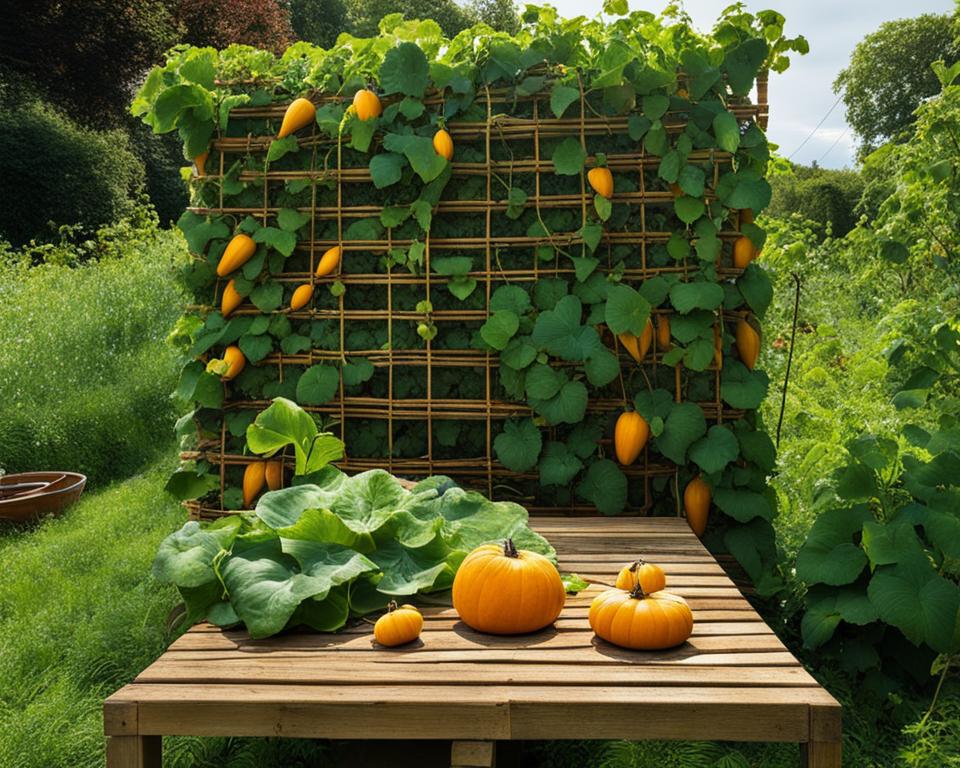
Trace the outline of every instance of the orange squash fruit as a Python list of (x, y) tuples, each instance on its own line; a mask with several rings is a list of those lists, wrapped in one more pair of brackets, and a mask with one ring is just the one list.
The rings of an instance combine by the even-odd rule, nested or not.
[(638, 586), (632, 590), (611, 589), (602, 593), (592, 602), (588, 616), (589, 623), (596, 635), (602, 639), (621, 647), (638, 650), (658, 650), (673, 647), (686, 641), (692, 633), (693, 617), (690, 608), (682, 597), (662, 590), (651, 594), (646, 593)]
[(417, 608), (409, 604), (405, 604), (398, 607), (396, 601), (391, 601), (388, 606), (388, 612), (380, 617), (376, 622), (374, 628), (374, 636), (378, 644), (387, 647), (393, 647), (409, 643), (419, 638), (423, 625), (423, 616)]
[(297, 311), (308, 305), (313, 296), (314, 288), (312, 284), (303, 284), (296, 288), (290, 300), (290, 307), (292, 311)]
[(657, 350), (662, 353), (669, 351), (671, 347), (671, 334), (669, 321), (669, 317), (665, 315), (661, 315), (657, 317), (656, 330), (656, 334)]
[(756, 256), (756, 250), (751, 240), (746, 236), (741, 236), (734, 242), (733, 253), (733, 262), (735, 267), (739, 269), (745, 269)]
[(738, 355), (746, 367), (753, 371), (759, 356), (761, 340), (759, 334), (749, 322), (746, 318), (739, 318), (736, 325), (735, 335)]
[(644, 418), (637, 411), (625, 411), (618, 418), (615, 426), (614, 439), (615, 453), (619, 462), (623, 465), (632, 464), (640, 455), (649, 437), (649, 426)]
[(377, 95), (373, 92), (366, 89), (361, 89), (355, 95), (353, 101), (353, 105), (356, 117), (363, 122), (380, 116), (382, 112), (382, 105)]
[(598, 194), (605, 198), (611, 198), (614, 190), (614, 183), (611, 171), (605, 167), (599, 166), (589, 169), (587, 176), (588, 182), (593, 190)]
[(242, 372), (246, 363), (246, 359), (243, 353), (237, 345), (230, 345), (224, 351), (223, 360), (228, 366), (227, 370), (221, 377), (223, 381), (229, 381), (233, 379)]
[(242, 267), (254, 254), (256, 250), (256, 243), (250, 236), (241, 233), (234, 236), (228, 244), (218, 263), (217, 270), (217, 276), (224, 277)]
[(243, 503), (245, 508), (250, 508), (254, 500), (261, 491), (265, 483), (266, 462), (262, 461), (256, 461), (247, 465), (244, 472), (242, 487), (243, 489)]
[(718, 324), (714, 326), (714, 361), (718, 370), (722, 370), (723, 360), (723, 342), (721, 326)]
[(702, 537), (706, 529), (712, 496), (710, 486), (698, 475), (690, 481), (684, 489), (683, 500), (684, 509), (688, 523), (693, 531), (698, 537)]
[(282, 460), (277, 459), (266, 462), (265, 471), (265, 480), (269, 490), (277, 490), (281, 488), (283, 484), (284, 469)]
[(342, 251), (341, 245), (331, 247), (325, 252), (320, 260), (315, 273), (318, 278), (332, 274), (336, 270), (340, 263)]
[(454, 154), (454, 144), (451, 136), (445, 129), (441, 128), (435, 134), (433, 138), (433, 146), (436, 153), (451, 162)]
[(225, 287), (221, 299), (221, 313), (225, 319), (238, 307), (242, 304), (243, 298), (236, 289), (235, 284), (235, 280), (230, 279)]
[(508, 538), (502, 545), (494, 544), (481, 545), (469, 553), (461, 564), (454, 579), (452, 597), (454, 607), (463, 621), (477, 631), (501, 635), (521, 634), (537, 631), (553, 623), (560, 614), (565, 602), (565, 590), (558, 571), (552, 562), (539, 553), (518, 549)]
[(201, 177), (205, 176), (205, 165), (209, 155), (209, 151), (205, 151), (197, 155), (193, 160), (196, 172), (196, 176)]
[(640, 558), (627, 566), (624, 566), (619, 573), (615, 584), (616, 588), (631, 591), (638, 583), (643, 591), (648, 594), (662, 590), (666, 585), (666, 579), (664, 571), (659, 567)]
[(312, 102), (304, 98), (296, 98), (288, 107), (284, 115), (280, 130), (277, 135), (278, 140), (284, 138), (309, 125), (315, 120), (316, 114), (316, 109)]

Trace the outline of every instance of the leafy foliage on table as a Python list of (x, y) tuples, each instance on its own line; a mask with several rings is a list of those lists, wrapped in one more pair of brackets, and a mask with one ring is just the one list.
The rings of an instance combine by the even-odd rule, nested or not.
[[(490, 442), (481, 422), (434, 418), (430, 423), (406, 422), (390, 436), (383, 420), (356, 418), (347, 408), (341, 429), (351, 458), (418, 457), (495, 460), (521, 494), (553, 506), (586, 503), (609, 515), (646, 501), (647, 483), (632, 483), (608, 454), (614, 415), (592, 408), (598, 399), (634, 403), (651, 425), (650, 461), (679, 469), (652, 478), (653, 513), (676, 513), (685, 482), (702, 473), (713, 488), (718, 508), (709, 536), (712, 547), (731, 551), (765, 592), (774, 591), (773, 500), (765, 481), (774, 464), (774, 450), (754, 412), (768, 390), (767, 376), (742, 366), (732, 351), (734, 312), (763, 316), (770, 301), (770, 280), (755, 264), (733, 280), (717, 268), (730, 262), (729, 231), (739, 208), (759, 212), (769, 203), (768, 144), (759, 125), (736, 117), (760, 71), (786, 69), (789, 50), (805, 52), (805, 41), (783, 37), (783, 17), (774, 12), (746, 13), (736, 5), (724, 11), (711, 36), (694, 35), (683, 15), (629, 12), (624, 2), (610, 2), (611, 23), (560, 19), (552, 7), (527, 7), (521, 30), (513, 37), (479, 25), (446, 41), (436, 23), (386, 16), (375, 39), (342, 38), (328, 51), (299, 42), (279, 57), (247, 48), (179, 49), (150, 74), (132, 109), (157, 132), (179, 131), (187, 159), (207, 149), (212, 138), (250, 137), (245, 154), (210, 153), (207, 178), (193, 178), (194, 207), (178, 222), (196, 258), (185, 277), (205, 309), (183, 321), (186, 364), (177, 394), (194, 404), (200, 438), (218, 439), (225, 418), (225, 451), (248, 452), (243, 432), (256, 413), (238, 408), (223, 411), (223, 386), (199, 359), (235, 342), (250, 363), (230, 385), (227, 402), (285, 397), (320, 410), (344, 395), (397, 399), (510, 400), (529, 406), (529, 414), (497, 422)], [(370, 251), (347, 250), (343, 275), (401, 271), (430, 276), (434, 288), (393, 286), (390, 301), (411, 316), (382, 323), (289, 315), (282, 310), (294, 285), (282, 276), (309, 273), (308, 241), (370, 244)], [(624, 117), (626, 128), (607, 136), (544, 137), (538, 152), (552, 172), (466, 174), (456, 164), (494, 160), (503, 165), (534, 150), (517, 142), (458, 140), (454, 165), (436, 153), (430, 139), (439, 126), (489, 119), (482, 94), (506, 88), (507, 99), (490, 107), (520, 118)], [(499, 361), (488, 396), (482, 373), (434, 364), (429, 372), (397, 364), (388, 382), (364, 356), (387, 350), (479, 350)], [(215, 266), (230, 235), (249, 233), (258, 249), (236, 278), (236, 291), (264, 314), (223, 318), (215, 308)], [(315, 127), (281, 140), (271, 140), (277, 121), (246, 117), (237, 109), (285, 102), (305, 92), (321, 93)], [(389, 299), (383, 287), (331, 279), (318, 281), (313, 307), (321, 310), (385, 308)], [(638, 367), (615, 341), (618, 333), (639, 333), (653, 314), (671, 317), (671, 349)], [(613, 200), (584, 193), (589, 168), (642, 148), (657, 163), (646, 169), (615, 170)], [(478, 250), (437, 247), (437, 242), (491, 234), (532, 239), (532, 249), (493, 248), (487, 269)], [(352, 94), (372, 83), (384, 98), (381, 117), (363, 122), (345, 108)], [(490, 226), (480, 216), (443, 213), (439, 202), (502, 200)], [(304, 212), (341, 205), (371, 205), (366, 216), (301, 218)], [(643, 190), (669, 192), (661, 205), (632, 206), (617, 196)], [(220, 504), (239, 509), (239, 475), (231, 468)], [(337, 184), (336, 170), (369, 169), (372, 184)], [(440, 313), (462, 309), (487, 311), (483, 322), (450, 322)], [(640, 248), (615, 235), (641, 231), (669, 234)], [(704, 403), (746, 413), (708, 425)], [(261, 208), (267, 198), (271, 205), (264, 217), (223, 215), (224, 207)], [(309, 172), (265, 187), (263, 173), (272, 170)], [(509, 269), (530, 270), (532, 262), (541, 270), (535, 282), (509, 280)], [(313, 350), (328, 354), (306, 367), (283, 358)], [(540, 206), (540, 196), (575, 198), (568, 207)], [(201, 460), (184, 470), (200, 478), (217, 471)], [(759, 249), (766, 235), (757, 224), (742, 229)], [(720, 330), (721, 371), (715, 363), (715, 325)], [(490, 277), (489, 291), (478, 290), (482, 268)]]

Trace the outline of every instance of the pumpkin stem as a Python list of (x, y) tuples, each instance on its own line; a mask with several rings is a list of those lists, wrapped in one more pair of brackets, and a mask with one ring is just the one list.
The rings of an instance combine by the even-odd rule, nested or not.
[(638, 578), (635, 585), (631, 591), (630, 596), (635, 599), (642, 599), (647, 596), (640, 583)]
[(504, 542), (503, 548), (505, 556), (514, 558), (518, 558), (519, 556), (517, 549), (514, 543), (511, 538), (507, 538)]
[(391, 600), (387, 605), (387, 612), (390, 613), (398, 609), (398, 605), (395, 600)]

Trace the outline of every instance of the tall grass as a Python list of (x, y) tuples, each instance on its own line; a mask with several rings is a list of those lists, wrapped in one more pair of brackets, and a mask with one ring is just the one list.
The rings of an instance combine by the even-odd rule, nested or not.
[(11, 251), (0, 248), (0, 391), (0, 465), (6, 472), (65, 468), (86, 473), (94, 484), (131, 474), (152, 455), (158, 443), (167, 444), (174, 414), (168, 395), (175, 385), (176, 365), (173, 351), (164, 340), (185, 302), (175, 278), (174, 264), (186, 246), (175, 232), (155, 231), (149, 236), (134, 240), (116, 256), (70, 265), (50, 262), (31, 266), (28, 258), (14, 259)]

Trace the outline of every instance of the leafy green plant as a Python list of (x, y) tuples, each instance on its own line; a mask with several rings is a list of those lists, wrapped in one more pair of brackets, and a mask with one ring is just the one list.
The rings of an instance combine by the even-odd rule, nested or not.
[[(206, 167), (220, 170), (193, 179), (193, 207), (179, 222), (196, 257), (186, 276), (202, 308), (183, 323), (186, 364), (177, 394), (194, 404), (200, 439), (223, 433), (223, 450), (235, 454), (252, 450), (245, 428), (256, 413), (222, 407), (283, 397), (328, 414), (341, 397), (515, 401), (518, 415), (497, 422), (493, 441), (475, 424), (452, 419), (405, 424), (402, 430), (340, 410), (346, 452), (358, 458), (473, 457), (492, 464), (518, 494), (555, 507), (587, 503), (607, 515), (642, 505), (654, 512), (677, 513), (684, 484), (700, 473), (713, 488), (718, 510), (709, 534), (710, 545), (733, 552), (765, 593), (776, 591), (773, 499), (765, 485), (775, 454), (754, 412), (767, 391), (767, 376), (738, 362), (728, 327), (744, 314), (762, 317), (771, 299), (770, 281), (757, 265), (731, 275), (729, 245), (739, 209), (762, 210), (770, 201), (768, 142), (758, 124), (746, 118), (749, 92), (761, 70), (786, 68), (788, 50), (805, 51), (805, 41), (783, 37), (783, 17), (770, 11), (753, 16), (734, 5), (723, 14), (712, 37), (694, 35), (686, 18), (673, 10), (661, 17), (610, 4), (611, 23), (560, 20), (552, 8), (528, 7), (518, 34), (510, 36), (480, 25), (446, 41), (436, 23), (386, 16), (375, 39), (342, 38), (329, 51), (298, 43), (280, 58), (248, 48), (174, 50), (166, 65), (151, 71), (132, 108), (158, 133), (179, 131), (188, 160), (210, 151)], [(456, 138), (455, 163), (488, 164), (489, 178), (465, 172), (433, 149), (436, 129), (512, 119), (553, 119), (595, 116), (623, 122), (612, 135), (547, 136), (535, 148), (526, 140)], [(648, 488), (608, 457), (613, 415), (608, 402), (634, 405), (651, 424), (650, 461), (667, 468)], [(322, 276), (310, 316), (283, 313), (291, 273), (308, 276), (315, 243), (364, 246), (345, 250), (340, 282)], [(258, 250), (233, 279), (236, 291), (263, 314), (223, 317), (216, 309), (216, 266), (227, 241), (239, 232), (252, 236)], [(311, 88), (325, 93), (309, 136), (273, 140), (274, 121), (237, 109), (282, 102)], [(670, 346), (637, 366), (616, 343), (620, 333), (640, 334), (651, 316), (671, 319)], [(226, 390), (201, 359), (226, 344), (237, 344), (249, 363)], [(382, 115), (364, 121), (346, 107), (350, 96), (373, 83), (383, 98)], [(442, 354), (456, 350), (500, 361), (490, 377), (465, 375)], [(430, 369), (397, 364), (385, 378), (371, 360), (383, 351), (417, 353), (427, 348)], [(598, 164), (611, 164), (616, 191), (612, 199), (587, 194), (584, 176)], [(386, 308), (410, 314), (401, 320), (336, 322), (331, 313)], [(418, 280), (398, 288), (350, 278), (407, 268)], [(503, 216), (447, 213), (452, 204), (502, 200)], [(237, 471), (227, 470), (221, 506), (239, 508)], [(224, 151), (225, 141), (251, 135), (264, 137), (241, 153)], [(456, 244), (480, 236), (497, 242), (485, 256)], [(534, 173), (514, 169), (514, 163), (535, 155), (551, 165)], [(653, 161), (636, 179), (632, 154), (639, 145)], [(742, 231), (760, 249), (766, 234), (757, 224), (743, 222)], [(484, 314), (482, 322), (451, 320), (464, 310)], [(332, 218), (315, 215), (324, 206), (352, 212)], [(650, 193), (675, 189), (660, 205), (649, 204)], [(343, 181), (363, 169), (373, 185)], [(214, 487), (185, 483), (181, 493), (213, 491)], [(276, 169), (284, 179), (282, 186), (263, 180)], [(267, 198), (277, 205), (266, 217), (258, 213)], [(309, 367), (288, 357), (311, 352)], [(535, 263), (534, 281), (511, 277), (529, 270)], [(640, 205), (617, 196), (643, 192)]]

